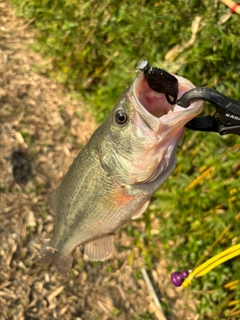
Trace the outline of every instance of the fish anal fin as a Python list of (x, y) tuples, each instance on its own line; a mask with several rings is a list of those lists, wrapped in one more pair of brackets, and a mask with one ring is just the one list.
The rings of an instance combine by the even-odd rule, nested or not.
[(84, 250), (84, 254), (86, 254), (91, 260), (98, 261), (108, 259), (112, 254), (114, 250), (114, 236), (115, 235), (111, 234), (110, 235), (106, 235), (104, 236), (91, 241), (85, 244)]
[(131, 218), (132, 219), (136, 219), (142, 215), (143, 213), (147, 208), (149, 204), (150, 200), (147, 201), (135, 212)]

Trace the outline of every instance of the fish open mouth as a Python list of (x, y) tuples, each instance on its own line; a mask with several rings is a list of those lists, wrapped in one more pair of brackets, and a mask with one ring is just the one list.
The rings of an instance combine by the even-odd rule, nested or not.
[[(155, 117), (159, 118), (171, 112), (179, 111), (184, 109), (176, 104), (176, 100), (180, 98), (183, 94), (193, 88), (195, 87), (191, 82), (186, 79), (182, 77), (166, 73), (166, 72), (160, 69), (154, 68), (156, 70), (160, 70), (164, 72), (176, 80), (174, 84), (172, 81), (166, 85), (159, 88), (159, 84), (154, 85), (153, 81), (157, 79), (155, 77), (149, 80), (146, 76), (144, 72), (140, 73), (135, 81), (134, 92), (135, 97), (138, 101), (149, 113)], [(166, 78), (164, 75), (163, 82)], [(171, 88), (172, 85), (175, 88)]]
[(142, 73), (139, 80), (138, 78), (135, 84), (135, 97), (138, 101), (145, 109), (147, 111), (153, 116), (158, 118), (166, 114), (170, 111), (174, 111), (174, 105), (171, 105), (167, 100), (165, 93), (160, 93), (155, 91), (151, 89), (148, 83), (143, 74)]
[(132, 85), (132, 92), (135, 108), (138, 114), (148, 127), (155, 132), (159, 130), (159, 125), (161, 124), (178, 126), (183, 128), (186, 123), (202, 112), (204, 106), (202, 101), (194, 101), (186, 108), (177, 105), (177, 100), (186, 92), (195, 87), (190, 81), (185, 78), (168, 73), (161, 69), (149, 67), (148, 63), (145, 59), (143, 62), (143, 68), (141, 65), (136, 69), (141, 71), (137, 76)]

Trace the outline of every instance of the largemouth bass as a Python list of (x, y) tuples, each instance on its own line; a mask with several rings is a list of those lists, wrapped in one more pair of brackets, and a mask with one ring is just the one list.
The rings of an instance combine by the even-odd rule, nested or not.
[[(146, 209), (152, 196), (167, 178), (174, 168), (176, 163), (176, 149), (183, 136), (185, 124), (200, 113), (203, 109), (203, 102), (195, 101), (187, 108), (179, 107), (174, 101), (170, 104), (165, 94), (154, 91), (150, 87), (153, 78), (146, 76), (146, 72), (138, 72), (134, 81), (122, 94), (112, 111), (101, 125), (95, 131), (87, 144), (78, 155), (54, 193), (53, 200), (53, 209), (56, 214), (56, 223), (51, 240), (42, 248), (38, 256), (45, 263), (54, 263), (60, 272), (67, 272), (72, 266), (72, 252), (76, 247), (81, 246), (88, 257), (93, 260), (103, 260), (110, 257), (114, 249), (114, 232), (129, 220), (139, 217)], [(193, 88), (193, 84), (183, 77), (174, 76), (178, 79), (177, 92), (177, 98), (181, 97), (183, 93)]]

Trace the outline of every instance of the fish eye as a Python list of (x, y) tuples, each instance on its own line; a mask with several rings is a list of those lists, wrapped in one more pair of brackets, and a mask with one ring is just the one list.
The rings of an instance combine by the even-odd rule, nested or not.
[(126, 113), (124, 111), (120, 110), (116, 112), (115, 115), (115, 119), (116, 123), (122, 125), (126, 123), (128, 119), (128, 117)]

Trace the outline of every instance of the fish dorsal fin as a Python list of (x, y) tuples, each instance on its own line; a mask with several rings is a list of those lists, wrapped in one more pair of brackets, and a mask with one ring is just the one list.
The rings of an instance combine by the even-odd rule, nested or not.
[(84, 254), (85, 254), (92, 260), (98, 261), (100, 260), (104, 260), (109, 258), (113, 252), (114, 248), (114, 235), (110, 234), (96, 239), (86, 243), (84, 250)]

